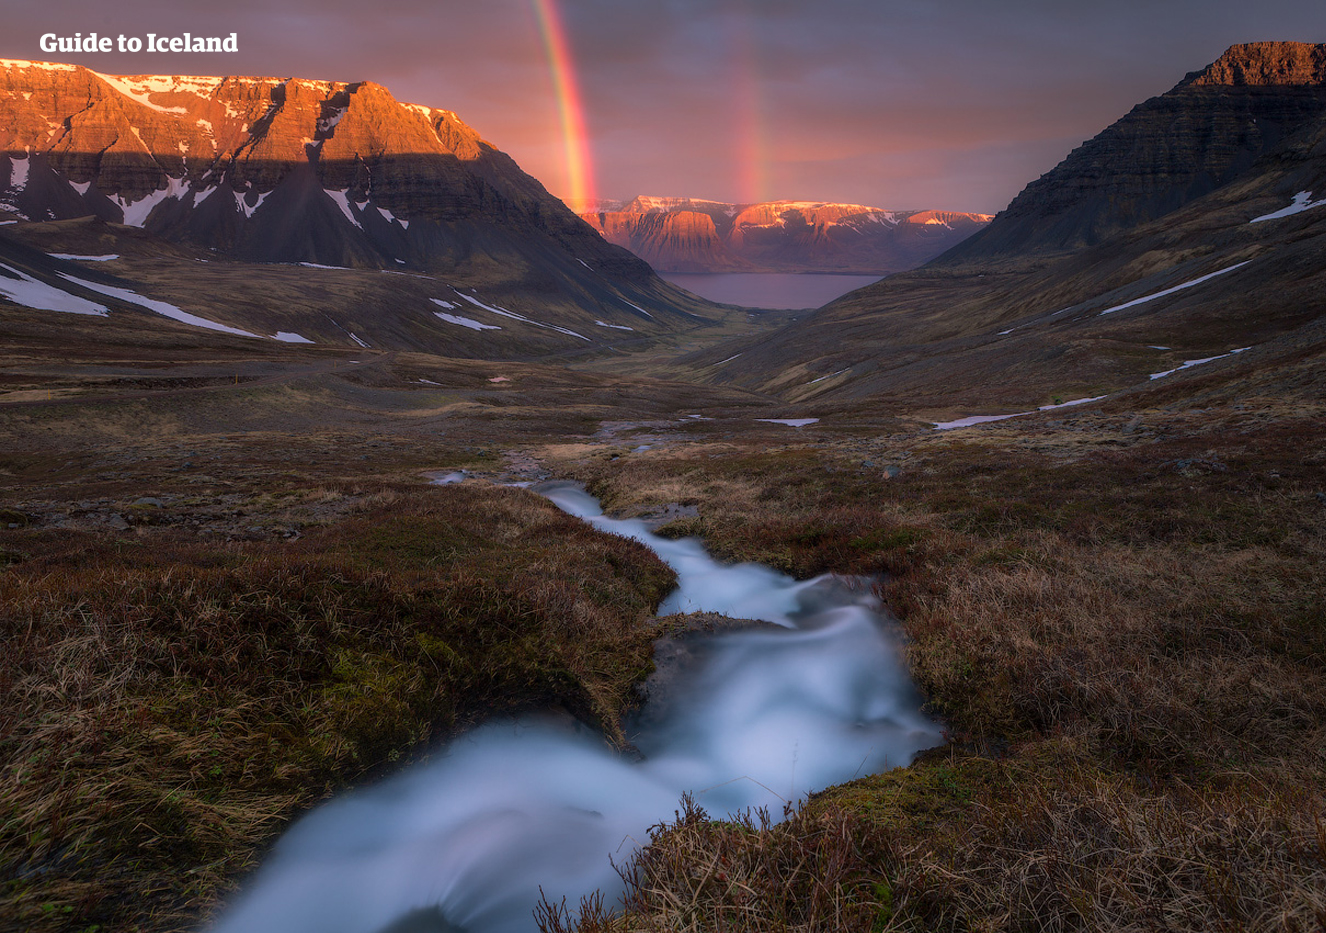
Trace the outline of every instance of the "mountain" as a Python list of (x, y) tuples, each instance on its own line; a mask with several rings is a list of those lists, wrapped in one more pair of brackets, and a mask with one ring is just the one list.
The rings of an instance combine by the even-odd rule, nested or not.
[(639, 196), (628, 202), (598, 202), (579, 215), (611, 242), (629, 249), (661, 272), (798, 272), (889, 273), (917, 267), (982, 228), (991, 219), (989, 215), (941, 211), (888, 211), (861, 205), (789, 201), (737, 204), (696, 199)]
[[(254, 77), (110, 76), (73, 65), (2, 60), (0, 64), (0, 210), (19, 223), (0, 226), (6, 238), (59, 255), (100, 253), (120, 257), (73, 274), (17, 257), (5, 279), (24, 274), (56, 288), (70, 288), (66, 275), (139, 294), (246, 333), (295, 332), (310, 339), (347, 342), (352, 334), (382, 348), (531, 353), (695, 326), (705, 313), (695, 300), (661, 281), (645, 263), (606, 241), (452, 111), (399, 102), (380, 84)], [(361, 272), (302, 271), (303, 281), (318, 285), (300, 292), (281, 280), (279, 294), (308, 312), (306, 320), (292, 320), (263, 295), (265, 283), (287, 274), (255, 263), (300, 263)], [(155, 253), (176, 264), (170, 276), (144, 266)], [(402, 291), (420, 293), (413, 306), (395, 300)], [(382, 278), (382, 271), (410, 273), (425, 279)], [(164, 295), (185, 280), (185, 295)]]
[[(930, 264), (852, 293), (758, 341), (729, 343), (691, 356), (687, 363), (715, 382), (778, 393), (815, 411), (852, 399), (872, 398), (901, 411), (936, 414), (1008, 411), (1138, 389), (1158, 391), (1178, 381), (1258, 367), (1297, 366), (1326, 355), (1326, 115), (1325, 46), (1262, 43), (1233, 47), (1212, 66), (1185, 79), (1161, 104), (1151, 100), (1083, 146), (1026, 190), (982, 232)], [(1128, 159), (1083, 155), (1102, 152), (1130, 138)], [(1171, 155), (1175, 150), (1202, 152), (1191, 171)], [(1229, 115), (1235, 111), (1256, 116), (1257, 135)]]
[(1070, 250), (1099, 243), (1120, 232), (1162, 216), (1236, 179), (1298, 128), (1326, 112), (1326, 46), (1287, 42), (1262, 42), (1233, 46), (1207, 68), (1189, 74), (1170, 91), (1148, 100), (1071, 153), (1050, 172), (1028, 185), (989, 226), (945, 257), (952, 262), (1020, 253)]

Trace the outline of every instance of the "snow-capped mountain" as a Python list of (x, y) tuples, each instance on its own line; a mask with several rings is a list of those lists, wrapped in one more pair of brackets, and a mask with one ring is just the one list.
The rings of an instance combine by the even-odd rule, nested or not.
[(738, 271), (882, 273), (902, 271), (921, 265), (982, 228), (992, 219), (990, 215), (944, 211), (890, 211), (863, 205), (802, 201), (785, 201), (739, 204), (688, 198), (640, 196), (628, 202), (602, 202), (580, 215), (611, 242), (626, 247), (662, 272), (715, 272)]
[(599, 271), (642, 281), (651, 273), (631, 256), (607, 245), (529, 175), (450, 111), (399, 102), (380, 84), (260, 77), (111, 76), (73, 65), (0, 60), (0, 205), (32, 221), (93, 215), (109, 222), (134, 225), (171, 240), (214, 248), (240, 259), (448, 271), (510, 261), (586, 262)]

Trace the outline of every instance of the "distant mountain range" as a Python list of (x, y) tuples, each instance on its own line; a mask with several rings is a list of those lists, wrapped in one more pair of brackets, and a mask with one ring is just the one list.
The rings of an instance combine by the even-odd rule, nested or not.
[(914, 268), (939, 255), (990, 223), (991, 215), (945, 211), (891, 211), (862, 205), (799, 201), (782, 201), (740, 204), (685, 198), (639, 196), (627, 202), (607, 201), (572, 205), (606, 240), (630, 250), (659, 271), (685, 273), (736, 272), (795, 272), (888, 273)]

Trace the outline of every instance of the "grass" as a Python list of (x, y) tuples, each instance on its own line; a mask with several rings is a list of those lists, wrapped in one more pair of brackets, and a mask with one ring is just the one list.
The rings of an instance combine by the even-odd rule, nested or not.
[[(588, 904), (580, 930), (1315, 930), (1326, 922), (1326, 640), (1326, 515), (1319, 499), (1321, 427), (1301, 416), (1248, 419), (1238, 432), (1226, 431), (1219, 411), (1168, 423), (1140, 442), (1108, 417), (1083, 417), (1072, 434), (1038, 425), (977, 433), (827, 441), (760, 450), (740, 443), (638, 457), (607, 467), (599, 461), (565, 462), (620, 511), (642, 511), (668, 500), (699, 506), (699, 515), (665, 527), (675, 534), (697, 534), (727, 558), (765, 561), (802, 576), (829, 570), (879, 574), (881, 595), (899, 616), (912, 675), (950, 730), (951, 743), (904, 769), (826, 790), (780, 826), (750, 825), (737, 834), (688, 810), (655, 831), (650, 847), (623, 869), (628, 891), (620, 911)], [(764, 866), (737, 885), (716, 884), (704, 871), (718, 859)], [(774, 866), (786, 860), (825, 880), (814, 892)], [(832, 857), (817, 860), (826, 825), (844, 834)], [(572, 917), (546, 907), (544, 930), (568, 928)], [(861, 464), (901, 463), (894, 477)], [(809, 899), (825, 907), (799, 914)]]
[(165, 524), (125, 538), (43, 531), (20, 535), (22, 549), (35, 555), (0, 572), (0, 622), (6, 647), (0, 665), (4, 695), (0, 750), (0, 857), (4, 914), (31, 930), (180, 928), (209, 911), (288, 818), (340, 787), (372, 776), (475, 721), (505, 711), (560, 705), (617, 739), (632, 685), (650, 669), (651, 611), (673, 583), (672, 573), (640, 545), (596, 533), (528, 492), (468, 486), (365, 490), (351, 513), (292, 542), (239, 542), (218, 546)]

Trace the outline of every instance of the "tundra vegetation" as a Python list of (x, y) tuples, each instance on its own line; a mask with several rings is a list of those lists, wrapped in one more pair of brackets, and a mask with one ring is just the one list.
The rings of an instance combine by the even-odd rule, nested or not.
[[(1198, 408), (1171, 396), (1126, 400), (944, 433), (894, 419), (848, 430), (763, 424), (728, 399), (705, 409), (713, 419), (660, 418), (639, 387), (613, 390), (641, 415), (634, 421), (605, 421), (595, 379), (511, 371), (526, 387), (519, 403), (499, 384), (434, 423), (420, 417), (473, 375), (429, 370), (443, 386), (419, 390), (414, 365), (391, 359), (369, 374), (319, 376), (325, 389), (221, 387), (213, 400), (70, 404), (9, 410), (0, 580), (4, 913), (18, 929), (49, 930), (196, 929), (220, 907), (290, 819), (332, 793), (430, 753), (443, 739), (486, 717), (531, 708), (560, 708), (622, 742), (620, 718), (650, 667), (651, 642), (681, 623), (652, 616), (674, 577), (644, 547), (593, 531), (526, 491), (488, 483), (553, 475), (581, 479), (617, 515), (694, 505), (662, 533), (701, 536), (716, 554), (807, 576), (826, 571), (873, 575), (906, 636), (907, 665), (951, 738), (910, 766), (826, 789), (789, 814), (707, 814), (689, 800), (624, 870), (626, 904), (594, 902), (579, 914), (579, 930), (788, 929), (1316, 929), (1326, 916), (1323, 787), (1326, 710), (1326, 512), (1320, 403), (1307, 396), (1208, 396)], [(314, 402), (323, 390), (362, 401), (365, 384), (405, 401), (358, 427), (319, 422)], [(230, 431), (240, 416), (266, 420), (276, 408), (301, 412), (302, 430)], [(569, 929), (575, 907), (549, 901), (539, 915), (546, 931)], [(427, 470), (466, 470), (473, 480), (431, 486)]]

